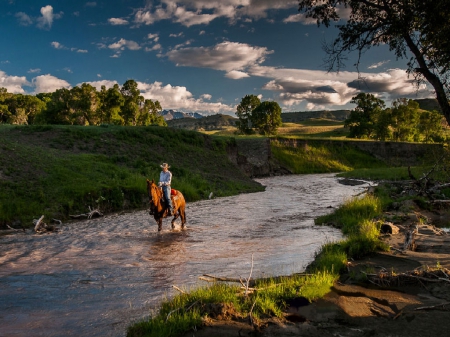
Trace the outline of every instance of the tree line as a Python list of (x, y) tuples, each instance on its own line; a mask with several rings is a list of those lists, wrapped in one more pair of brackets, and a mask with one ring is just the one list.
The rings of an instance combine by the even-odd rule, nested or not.
[(443, 127), (446, 123), (444, 117), (440, 112), (421, 110), (418, 103), (414, 100), (403, 98), (395, 100), (390, 108), (385, 108), (385, 102), (371, 94), (365, 93), (361, 93), (352, 98), (351, 103), (357, 104), (356, 108), (352, 110), (344, 125), (349, 128), (349, 138), (362, 138), (380, 140), (427, 142), (444, 142)]
[(0, 88), (0, 123), (24, 125), (29, 124), (90, 125), (112, 124), (117, 125), (149, 125), (153, 124), (165, 126), (167, 125), (161, 114), (162, 109), (159, 102), (144, 98), (140, 93), (136, 81), (129, 79), (121, 87), (117, 84), (108, 89), (102, 85), (100, 92), (90, 84), (85, 83), (70, 89), (63, 88), (51, 93), (40, 93), (35, 95), (11, 94), (4, 88)]

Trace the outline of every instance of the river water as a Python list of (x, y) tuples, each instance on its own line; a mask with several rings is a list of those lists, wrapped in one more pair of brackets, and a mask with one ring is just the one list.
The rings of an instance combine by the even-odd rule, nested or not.
[(314, 254), (324, 243), (341, 239), (341, 232), (328, 226), (314, 226), (314, 218), (330, 212), (350, 197), (362, 191), (368, 185), (350, 186), (339, 184), (333, 174), (296, 175), (258, 179), (267, 191), (189, 203), (187, 207), (187, 230), (179, 230), (179, 223), (174, 231), (170, 230), (170, 219), (163, 220), (163, 231), (158, 234), (156, 222), (144, 211), (115, 215), (63, 225), (58, 233), (39, 235), (20, 233), (0, 237), (0, 336), (66, 336), (125, 336), (127, 325), (156, 311), (160, 301), (177, 293), (171, 285), (185, 289), (205, 285), (198, 277), (205, 274), (238, 278), (249, 276), (253, 254), (253, 277), (283, 275), (300, 272), (313, 260)]

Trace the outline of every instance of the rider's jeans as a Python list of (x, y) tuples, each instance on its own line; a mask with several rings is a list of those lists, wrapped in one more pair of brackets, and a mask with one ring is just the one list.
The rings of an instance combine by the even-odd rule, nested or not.
[(169, 186), (162, 186), (163, 191), (165, 199), (167, 202), (168, 207), (172, 208), (171, 194), (171, 187)]

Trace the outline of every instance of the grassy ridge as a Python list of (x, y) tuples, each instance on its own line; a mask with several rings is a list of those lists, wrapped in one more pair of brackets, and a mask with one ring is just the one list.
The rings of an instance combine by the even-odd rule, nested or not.
[(160, 163), (168, 162), (174, 175), (173, 187), (182, 191), (188, 202), (206, 198), (212, 191), (216, 197), (263, 190), (262, 186), (248, 178), (231, 163), (227, 156), (227, 147), (234, 145), (234, 138), (213, 138), (193, 131), (177, 130), (159, 127), (113, 127), (41, 126), (13, 126), (1, 125), (0, 130), (0, 224), (6, 224), (19, 220), (24, 225), (31, 225), (31, 220), (43, 214), (48, 218), (66, 219), (68, 215), (86, 213), (89, 207), (97, 207), (106, 212), (144, 207), (147, 196), (145, 178), (159, 180)]

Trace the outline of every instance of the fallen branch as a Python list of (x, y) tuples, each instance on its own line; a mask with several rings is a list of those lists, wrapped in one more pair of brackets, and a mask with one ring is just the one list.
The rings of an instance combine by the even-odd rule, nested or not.
[(82, 214), (76, 215), (69, 215), (70, 218), (75, 219), (83, 218), (92, 219), (95, 215), (102, 216), (104, 215), (99, 211), (101, 210), (95, 209), (91, 209), (90, 205), (89, 207), (89, 213)]
[(43, 215), (37, 220), (36, 221), (34, 229), (35, 232), (39, 232), (41, 231), (41, 227), (43, 227), (42, 220), (44, 219), (44, 215)]
[(439, 305), (429, 306), (419, 307), (414, 309), (415, 311), (420, 310), (428, 310), (439, 309), (441, 307), (445, 310), (449, 310), (444, 306), (450, 305), (450, 302), (445, 302), (447, 303), (437, 304)]
[(183, 294), (187, 294), (187, 293), (178, 287), (174, 285), (172, 285), (173, 288), (177, 290)]
[(18, 229), (14, 228), (9, 225), (6, 225), (8, 229), (9, 229), (14, 232), (23, 232), (21, 231), (25, 232), (25, 231), (24, 227), (23, 229)]

